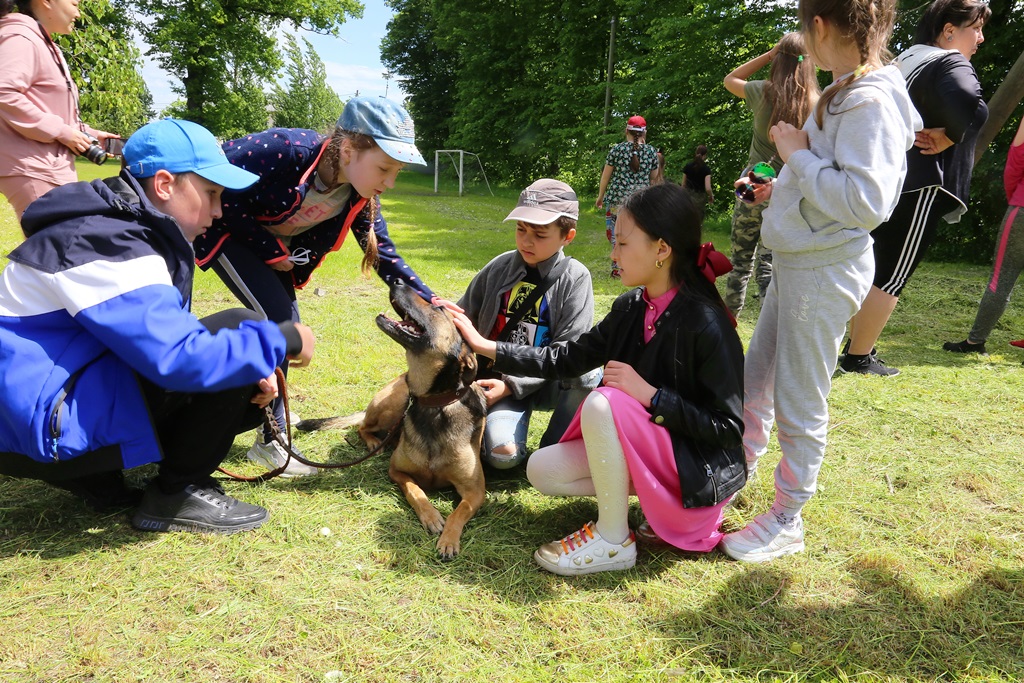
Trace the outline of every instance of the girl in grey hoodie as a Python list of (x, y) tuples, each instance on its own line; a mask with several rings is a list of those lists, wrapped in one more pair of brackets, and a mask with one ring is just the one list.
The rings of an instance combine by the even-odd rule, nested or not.
[(897, 67), (881, 65), (895, 15), (895, 0), (800, 0), (799, 11), (810, 54), (819, 67), (833, 72), (834, 80), (801, 130), (781, 121), (769, 130), (785, 166), (773, 186), (758, 187), (759, 199), (772, 198), (762, 226), (763, 243), (774, 252), (774, 274), (747, 353), (744, 380), (744, 448), (750, 475), (755, 474), (758, 459), (766, 450), (772, 423), (777, 423), (782, 459), (775, 471), (776, 498), (771, 510), (753, 519), (744, 529), (724, 536), (720, 546), (731, 558), (748, 561), (765, 561), (804, 550), (801, 510), (814, 492), (825, 449), (828, 418), (827, 398), (846, 322), (858, 310), (870, 288), (874, 270), (870, 232), (887, 218), (896, 204), (906, 172), (906, 155), (921, 124)]

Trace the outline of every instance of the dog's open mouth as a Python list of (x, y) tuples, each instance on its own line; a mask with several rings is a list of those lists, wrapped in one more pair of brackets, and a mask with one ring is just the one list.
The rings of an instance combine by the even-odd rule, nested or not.
[(425, 332), (422, 326), (411, 319), (407, 315), (400, 320), (394, 320), (382, 312), (377, 317), (377, 324), (382, 329), (389, 328), (394, 332), (406, 335), (415, 338), (421, 338)]

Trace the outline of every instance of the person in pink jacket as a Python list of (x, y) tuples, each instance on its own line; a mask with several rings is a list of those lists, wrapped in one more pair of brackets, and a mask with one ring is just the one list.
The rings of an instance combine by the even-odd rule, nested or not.
[(85, 152), (95, 138), (101, 146), (109, 139), (120, 136), (91, 128), (81, 122), (78, 107), (78, 93), (63, 55), (51, 38), (51, 34), (70, 34), (79, 15), (78, 0), (0, 0), (0, 146), (0, 193), (6, 196), (19, 220), (29, 204), (50, 189), (77, 180), (74, 157)]
[[(985, 343), (989, 335), (1005, 310), (1014, 287), (1024, 267), (1024, 120), (1022, 120), (1009, 150), (1004, 172), (1004, 185), (1008, 206), (996, 244), (992, 275), (981, 299), (974, 324), (965, 340), (958, 342), (945, 342), (943, 348), (949, 352), (987, 354)], [(1024, 347), (1024, 340), (1010, 341), (1013, 346)]]

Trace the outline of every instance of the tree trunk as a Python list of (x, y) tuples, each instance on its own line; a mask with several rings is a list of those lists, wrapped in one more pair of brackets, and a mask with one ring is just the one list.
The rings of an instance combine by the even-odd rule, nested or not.
[(989, 117), (979, 134), (976, 144), (974, 155), (974, 162), (976, 166), (986, 150), (1002, 128), (1016, 107), (1024, 98), (1024, 52), (1022, 52), (988, 103), (989, 111)]

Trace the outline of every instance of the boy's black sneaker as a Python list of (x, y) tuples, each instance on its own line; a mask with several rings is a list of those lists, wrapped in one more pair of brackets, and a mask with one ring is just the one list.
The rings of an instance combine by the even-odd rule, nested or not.
[(970, 353), (976, 353), (980, 356), (988, 356), (984, 342), (973, 344), (966, 339), (960, 342), (944, 342), (943, 349), (950, 352), (965, 354)]
[(900, 373), (899, 369), (888, 367), (882, 360), (871, 354), (864, 356), (856, 356), (847, 354), (843, 359), (839, 365), (839, 370), (843, 373), (856, 373), (868, 375), (885, 376), (894, 376)]
[(206, 485), (189, 485), (182, 491), (172, 494), (164, 494), (155, 482), (148, 486), (132, 520), (132, 525), (139, 530), (163, 532), (179, 531), (228, 534), (255, 529), (268, 519), (269, 513), (265, 508), (243, 502), (225, 494), (220, 486), (212, 482)]

